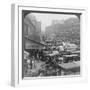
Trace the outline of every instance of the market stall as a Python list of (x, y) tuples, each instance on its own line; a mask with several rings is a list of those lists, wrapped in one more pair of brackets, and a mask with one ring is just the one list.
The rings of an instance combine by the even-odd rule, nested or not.
[(66, 75), (75, 73), (80, 72), (80, 61), (75, 61), (77, 62), (72, 62), (68, 63), (58, 64), (61, 69), (61, 75)]

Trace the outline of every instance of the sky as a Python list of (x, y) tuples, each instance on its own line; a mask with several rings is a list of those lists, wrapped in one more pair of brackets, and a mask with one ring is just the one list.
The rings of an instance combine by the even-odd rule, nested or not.
[(50, 14), (44, 13), (32, 13), (28, 14), (31, 15), (31, 14), (35, 16), (37, 21), (40, 21), (41, 23), (41, 30), (44, 31), (45, 31), (45, 27), (49, 26), (50, 25), (51, 25), (53, 20), (59, 20), (59, 23), (63, 23), (64, 20), (71, 18), (76, 18), (78, 17), (74, 15), (62, 14), (52, 14), (48, 13)]

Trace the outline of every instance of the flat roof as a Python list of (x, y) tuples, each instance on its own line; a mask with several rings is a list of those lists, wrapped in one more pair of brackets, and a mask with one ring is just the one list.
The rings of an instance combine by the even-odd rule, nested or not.
[(59, 64), (60, 67), (64, 69), (71, 69), (75, 68), (80, 67), (80, 61), (75, 61), (77, 62), (71, 62), (67, 63)]

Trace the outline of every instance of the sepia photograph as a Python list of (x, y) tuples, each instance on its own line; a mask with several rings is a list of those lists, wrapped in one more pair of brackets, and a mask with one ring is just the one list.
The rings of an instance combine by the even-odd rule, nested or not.
[(22, 13), (22, 26), (23, 36), (22, 34), (23, 42), (23, 61), (22, 66), (23, 74), (23, 78), (26, 77), (42, 77), (59, 76), (76, 75), (80, 75), (80, 14), (75, 13), (49, 12), (37, 11), (23, 10)]

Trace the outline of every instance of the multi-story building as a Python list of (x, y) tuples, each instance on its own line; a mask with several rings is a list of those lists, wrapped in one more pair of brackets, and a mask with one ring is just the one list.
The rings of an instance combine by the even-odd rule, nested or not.
[[(28, 37), (29, 38), (29, 40), (27, 40), (26, 39), (24, 40), (25, 47), (26, 49), (31, 49), (32, 48), (31, 46), (33, 45), (34, 48), (36, 47), (38, 47), (39, 43), (41, 43), (42, 40), (41, 40), (41, 22), (38, 21), (36, 20), (35, 16), (32, 15), (32, 14), (29, 14), (25, 16), (25, 18), (24, 18), (24, 37)], [(36, 41), (38, 44), (36, 44)], [(40, 44), (41, 46), (42, 44)], [(38, 42), (40, 42), (38, 43)], [(36, 46), (34, 47), (34, 46)], [(31, 40), (31, 41), (30, 41)]]

